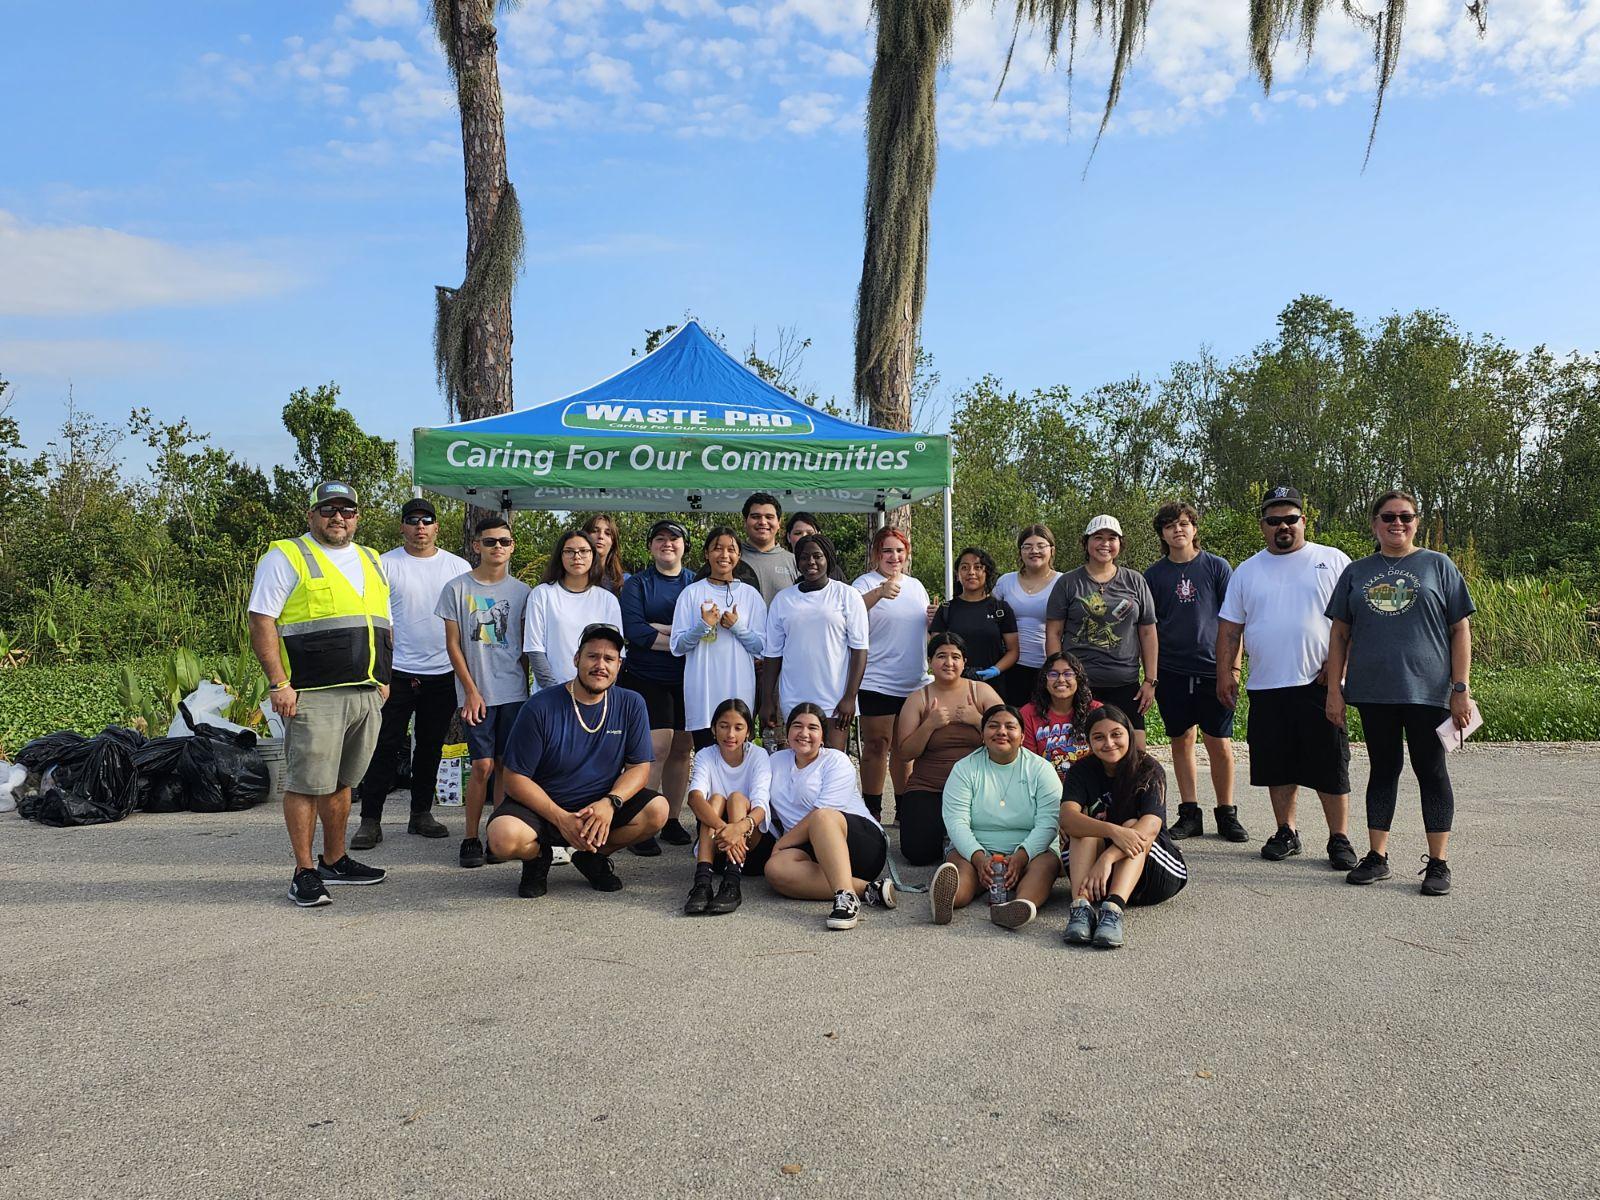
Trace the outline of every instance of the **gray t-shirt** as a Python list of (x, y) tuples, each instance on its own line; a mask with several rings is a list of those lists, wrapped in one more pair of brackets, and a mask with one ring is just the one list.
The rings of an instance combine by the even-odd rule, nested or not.
[(1083, 661), (1091, 687), (1122, 686), (1139, 682), (1140, 650), (1137, 626), (1156, 624), (1155, 603), (1145, 578), (1138, 572), (1120, 565), (1111, 579), (1102, 585), (1091, 578), (1084, 566), (1062, 575), (1053, 587), (1046, 608), (1046, 620), (1063, 620), (1062, 646)]
[(1476, 611), (1462, 575), (1447, 555), (1422, 548), (1398, 560), (1377, 553), (1350, 564), (1337, 580), (1324, 615), (1350, 625), (1351, 639), (1344, 691), (1350, 703), (1415, 704), (1447, 709), (1451, 692), (1450, 627)]
[(753, 570), (759, 582), (759, 589), (765, 602), (769, 607), (778, 592), (798, 581), (798, 573), (794, 556), (788, 549), (775, 545), (773, 549), (763, 552), (755, 549), (747, 543), (741, 543), (741, 561)]
[[(521, 653), (525, 610), (531, 588), (512, 575), (494, 584), (479, 582), (470, 572), (456, 577), (443, 588), (435, 610), (436, 616), (457, 622), (461, 651), (474, 682), (487, 706), (523, 702), (529, 695), (527, 673)], [(465, 700), (464, 687), (458, 677), (455, 684), (459, 703)]]

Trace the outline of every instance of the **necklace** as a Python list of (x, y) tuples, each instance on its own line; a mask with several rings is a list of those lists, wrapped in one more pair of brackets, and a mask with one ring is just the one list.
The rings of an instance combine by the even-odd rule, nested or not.
[[(998, 806), (1004, 808), (1007, 804), (1007, 799), (1011, 794), (1017, 778), (1022, 772), (1007, 769), (1004, 774), (1005, 783), (998, 801)], [(1003, 764), (995, 763), (991, 757), (992, 765), (1005, 768), (1011, 768), (1016, 766), (1018, 759), (1014, 758), (1011, 763)]]
[(575, 715), (580, 726), (585, 732), (592, 735), (604, 728), (609, 709), (609, 690), (603, 695), (602, 708), (599, 720), (595, 726), (591, 727), (585, 722), (572, 684), (568, 683), (567, 688), (572, 702)]
[(1057, 573), (1050, 569), (1037, 587), (1029, 587), (1026, 575), (1022, 572), (1018, 572), (1018, 583), (1021, 589), (1028, 595), (1034, 595), (1041, 591), (1048, 585), (1053, 585)]

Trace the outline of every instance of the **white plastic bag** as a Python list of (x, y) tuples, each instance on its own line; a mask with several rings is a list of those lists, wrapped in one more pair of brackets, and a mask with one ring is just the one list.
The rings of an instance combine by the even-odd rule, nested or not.
[[(223, 717), (223, 712), (233, 700), (233, 696), (224, 685), (210, 681), (204, 681), (184, 699), (183, 706), (194, 724), (205, 724), (231, 733), (244, 732), (244, 727), (231, 722)], [(192, 731), (181, 710), (175, 716), (167, 732), (167, 737), (183, 737), (192, 736)]]
[(17, 804), (14, 794), (26, 780), (28, 774), (27, 769), (19, 764), (15, 766), (0, 759), (0, 813), (9, 812), (16, 808)]
[(282, 717), (273, 710), (270, 696), (262, 701), (260, 709), (264, 719), (266, 736), (280, 739), (285, 736), (285, 729)]

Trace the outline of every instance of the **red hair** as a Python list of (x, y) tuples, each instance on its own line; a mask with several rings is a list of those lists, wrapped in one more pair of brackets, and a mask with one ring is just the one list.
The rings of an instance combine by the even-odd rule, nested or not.
[(886, 526), (877, 531), (873, 536), (871, 543), (872, 553), (875, 561), (884, 544), (891, 536), (900, 539), (905, 547), (908, 557), (911, 551), (911, 543), (908, 533), (896, 527)]

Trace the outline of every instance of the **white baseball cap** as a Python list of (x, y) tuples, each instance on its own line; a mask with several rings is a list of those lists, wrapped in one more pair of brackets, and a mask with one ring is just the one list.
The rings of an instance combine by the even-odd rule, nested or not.
[(1114, 533), (1121, 539), (1124, 535), (1119, 522), (1116, 517), (1106, 514), (1101, 514), (1092, 518), (1085, 530), (1083, 536), (1088, 537), (1100, 532), (1109, 530)]

